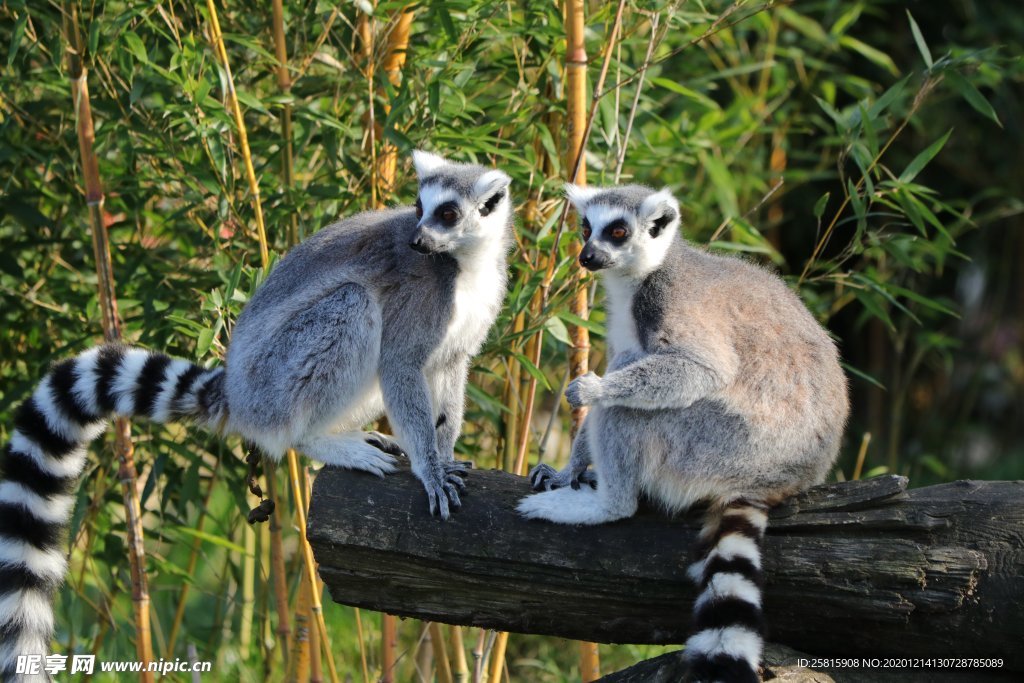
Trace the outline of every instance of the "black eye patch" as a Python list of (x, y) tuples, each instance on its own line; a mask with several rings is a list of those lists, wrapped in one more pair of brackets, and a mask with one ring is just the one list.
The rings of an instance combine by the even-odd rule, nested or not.
[(489, 198), (487, 200), (481, 207), (479, 211), (481, 216), (484, 217), (488, 216), (496, 208), (498, 204), (504, 197), (504, 190), (497, 192)]
[(624, 219), (620, 218), (609, 222), (603, 229), (602, 234), (603, 238), (615, 244), (620, 244), (626, 241), (629, 236), (629, 227)]
[(434, 212), (434, 218), (445, 225), (452, 226), (459, 220), (460, 216), (459, 208), (457, 203), (453, 201), (449, 201), (442, 204), (437, 207)]

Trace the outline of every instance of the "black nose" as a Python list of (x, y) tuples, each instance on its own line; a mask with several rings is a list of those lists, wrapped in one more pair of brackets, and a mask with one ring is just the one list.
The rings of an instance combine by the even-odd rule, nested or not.
[(579, 260), (580, 264), (585, 267), (589, 267), (594, 259), (592, 253), (581, 253)]
[(423, 241), (422, 237), (415, 237), (409, 244), (410, 248), (420, 253), (425, 254), (429, 254), (430, 250), (428, 246)]

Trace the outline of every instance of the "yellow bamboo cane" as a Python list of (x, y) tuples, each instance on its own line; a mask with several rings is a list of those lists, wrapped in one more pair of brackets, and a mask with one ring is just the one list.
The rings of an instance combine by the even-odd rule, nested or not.
[[(233, 112), (239, 136), (239, 142), (255, 210), (261, 261), (265, 269), (269, 264), (269, 252), (263, 218), (259, 189), (252, 160), (240, 104), (236, 95), (234, 83), (214, 1), (206, 0), (210, 18), (212, 39), (225, 72), (228, 90), (229, 105)], [(302, 506), (303, 498), (297, 463), (297, 454), (290, 448), (287, 453), (290, 481), (297, 510), (296, 515), (300, 528), (300, 547), (311, 592), (311, 607), (312, 619), (324, 646), (331, 682), (338, 683), (339, 680), (322, 611), (322, 606), (316, 590), (316, 571), (311, 549), (306, 538), (306, 516)]]

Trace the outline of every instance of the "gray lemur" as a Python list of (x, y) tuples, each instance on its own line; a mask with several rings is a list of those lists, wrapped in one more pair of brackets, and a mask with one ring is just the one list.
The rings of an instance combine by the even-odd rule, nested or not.
[[(67, 570), (63, 538), (74, 506), (77, 482), (86, 462), (86, 445), (105, 431), (109, 416), (142, 416), (162, 423), (183, 419), (241, 437), (275, 460), (293, 447), (326, 464), (383, 474), (395, 469), (394, 453), (405, 452), (426, 490), (431, 512), (448, 519), (450, 507), (459, 507), (465, 465), (454, 460), (454, 444), (461, 429), (469, 359), (478, 352), (499, 311), (506, 289), (507, 255), (513, 243), (508, 175), (479, 166), (451, 163), (431, 153), (413, 154), (420, 187), (416, 205), (359, 214), (323, 229), (287, 254), (256, 292), (236, 323), (224, 367), (208, 369), (158, 353), (115, 345), (97, 347), (56, 365), (17, 410), (11, 439), (0, 456), (0, 681), (14, 681), (17, 655), (48, 654), (53, 627), (52, 599)], [(360, 429), (385, 413), (394, 431), (394, 439)]]
[(568, 185), (567, 194), (582, 220), (583, 247), (579, 262), (590, 271), (601, 271), (605, 289), (610, 362), (604, 377), (588, 373), (570, 383), (565, 394), (572, 407), (591, 406), (573, 446), (569, 466), (560, 472), (541, 464), (530, 473), (535, 489), (547, 489), (522, 500), (518, 509), (524, 516), (568, 524), (599, 524), (632, 516), (642, 494), (675, 513), (701, 502), (711, 504), (702, 533), (704, 550), (689, 572), (702, 591), (694, 607), (696, 631), (685, 647), (692, 677), (700, 681), (756, 681), (761, 651), (761, 543), (768, 507), (788, 496), (823, 481), (837, 456), (848, 412), (847, 383), (832, 339), (779, 277), (741, 259), (715, 255), (688, 245), (678, 234), (679, 205), (670, 193), (639, 186), (586, 189)]

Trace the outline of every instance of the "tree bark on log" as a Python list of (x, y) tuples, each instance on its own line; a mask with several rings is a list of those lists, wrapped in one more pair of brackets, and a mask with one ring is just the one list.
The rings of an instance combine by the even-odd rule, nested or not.
[[(514, 504), (530, 491), (527, 479), (498, 471), (471, 471), (462, 509), (447, 524), (429, 516), (423, 488), (407, 469), (381, 480), (363, 473), (327, 468), (316, 478), (307, 533), (332, 598), (339, 603), (425, 620), (610, 643), (681, 643), (688, 636), (694, 588), (685, 575), (700, 524), (699, 512), (672, 520), (653, 509), (643, 509), (634, 518), (598, 527), (571, 527), (519, 518)], [(789, 500), (772, 510), (765, 546), (767, 632), (769, 639), (818, 656), (1002, 658), (1004, 670), (1024, 670), (1024, 482), (963, 481), (907, 491), (904, 477), (888, 476), (865, 481), (823, 485)]]

